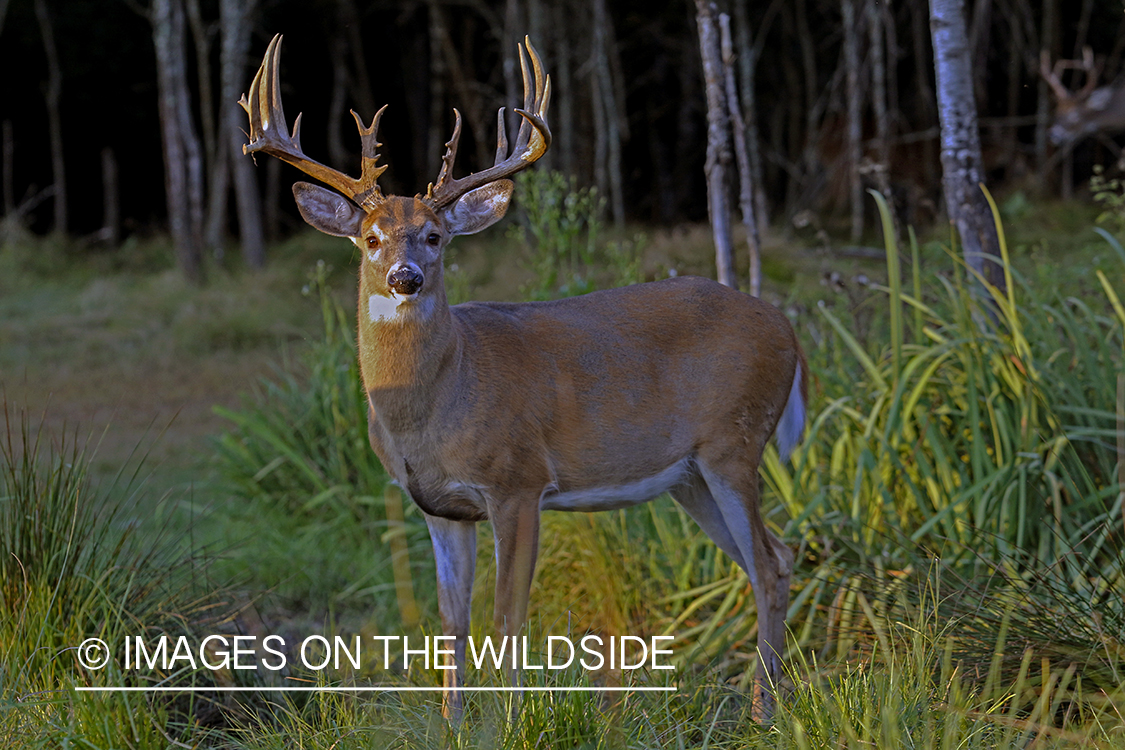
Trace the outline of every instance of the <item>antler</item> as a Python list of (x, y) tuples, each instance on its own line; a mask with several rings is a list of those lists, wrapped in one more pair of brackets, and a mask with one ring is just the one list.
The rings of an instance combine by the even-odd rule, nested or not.
[(1059, 101), (1066, 101), (1071, 97), (1071, 93), (1062, 83), (1059, 76), (1059, 66), (1057, 62), (1054, 66), (1051, 65), (1049, 52), (1045, 49), (1042, 49), (1040, 57), (1040, 75), (1050, 87)]
[(361, 177), (356, 179), (307, 157), (300, 147), (300, 133), (301, 113), (297, 116), (290, 136), (283, 109), (278, 78), (279, 57), (282, 35), (278, 34), (270, 42), (261, 65), (251, 85), (249, 99), (244, 94), (239, 103), (248, 113), (250, 120), (250, 143), (243, 147), (244, 153), (251, 154), (260, 151), (289, 163), (316, 179), (338, 190), (358, 205), (369, 210), (384, 199), (376, 181), (387, 166), (377, 166), (379, 157), (377, 135), (378, 124), (386, 106), (376, 113), (370, 126), (365, 128), (358, 114), (352, 110), (361, 138)]
[[(1042, 49), (1040, 59), (1040, 74), (1048, 84), (1060, 103), (1075, 102), (1082, 101), (1092, 93), (1096, 86), (1099, 78), (1101, 65), (1095, 63), (1092, 49), (1086, 45), (1083, 49), (1083, 56), (1081, 60), (1058, 60), (1051, 66), (1048, 52)], [(1063, 69), (1071, 69), (1080, 70), (1085, 73), (1085, 80), (1082, 90), (1077, 93), (1073, 93), (1062, 84), (1060, 74)]]
[(508, 146), (503, 107), (499, 109), (497, 147), (494, 166), (460, 179), (453, 179), (452, 174), (461, 132), (461, 115), (455, 108), (455, 124), (453, 134), (446, 147), (436, 185), (431, 183), (423, 200), (436, 209), (449, 205), (468, 192), (514, 174), (531, 165), (547, 151), (552, 138), (546, 119), (551, 93), (550, 76), (544, 77), (540, 58), (526, 36), (525, 41), (531, 61), (534, 84), (533, 91), (523, 45), (518, 46), (525, 93), (524, 108), (514, 110), (523, 118), (512, 154), (505, 158)]

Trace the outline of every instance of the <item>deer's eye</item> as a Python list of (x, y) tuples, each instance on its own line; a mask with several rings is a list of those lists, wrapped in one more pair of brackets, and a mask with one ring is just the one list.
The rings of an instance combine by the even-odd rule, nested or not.
[(377, 249), (380, 245), (380, 241), (377, 237), (373, 236), (366, 237), (366, 243), (369, 249)]
[(427, 237), (427, 243), (432, 246), (436, 246), (440, 244), (441, 238), (439, 234), (435, 232), (431, 232)]

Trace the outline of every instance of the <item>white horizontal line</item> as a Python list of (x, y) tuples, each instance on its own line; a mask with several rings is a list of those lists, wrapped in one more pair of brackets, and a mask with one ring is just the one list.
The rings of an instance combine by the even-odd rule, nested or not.
[(389, 687), (367, 686), (345, 687), (283, 686), (274, 687), (228, 686), (202, 687), (197, 686), (185, 687), (171, 687), (161, 686), (147, 687), (125, 686), (119, 687), (107, 686), (77, 686), (73, 689), (77, 692), (441, 692), (447, 690), (461, 692), (670, 692), (678, 689), (674, 687), (462, 687), (454, 688), (432, 687)]

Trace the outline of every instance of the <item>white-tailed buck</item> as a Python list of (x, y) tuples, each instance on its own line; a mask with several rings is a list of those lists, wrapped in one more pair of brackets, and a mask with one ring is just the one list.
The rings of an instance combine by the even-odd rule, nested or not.
[(362, 174), (357, 180), (306, 158), (299, 143), (299, 116), (290, 136), (278, 92), (279, 35), (271, 42), (244, 106), (251, 118), (249, 153), (261, 152), (280, 158), (340, 192), (298, 182), (293, 189), (303, 219), (322, 232), (351, 239), (359, 249), (359, 359), (369, 403), (369, 441), (382, 463), (425, 514), (436, 556), (440, 615), (444, 633), (455, 637), (456, 670), (445, 671), (445, 713), (459, 718), (476, 554), (476, 523), (491, 521), (497, 561), (494, 625), (502, 635), (516, 635), (525, 622), (538, 545), (540, 513), (545, 510), (592, 511), (630, 507), (668, 491), (749, 577), (757, 602), (760, 660), (755, 699), (758, 716), (768, 719), (774, 707), (793, 553), (769, 532), (760, 517), (757, 467), (775, 426), (780, 450), (786, 457), (802, 435), (805, 420), (806, 366), (793, 330), (782, 312), (763, 301), (702, 278), (674, 278), (552, 302), (510, 303), (471, 302), (450, 307), (443, 284), (442, 250), (454, 236), (479, 232), (504, 217), (514, 185), (507, 179), (543, 156), (552, 139), (546, 120), (551, 88), (529, 43), (530, 71), (521, 46), (525, 98), (520, 129), (510, 156), (501, 108), (495, 166), (459, 179), (452, 176), (461, 124), (459, 113), (436, 183), (416, 197), (383, 196), (378, 186), (378, 112), (369, 128), (355, 115), (362, 139)]
[[(1049, 131), (1050, 140), (1057, 145), (1071, 142), (1101, 131), (1115, 131), (1125, 129), (1125, 85), (1118, 83), (1097, 87), (1101, 70), (1089, 47), (1084, 47), (1082, 60), (1060, 60), (1051, 65), (1049, 55), (1045, 49), (1040, 54), (1040, 73), (1051, 89), (1056, 99), (1056, 113)], [(1083, 87), (1076, 93), (1069, 90), (1061, 81), (1061, 71), (1065, 69), (1081, 70), (1085, 76)]]

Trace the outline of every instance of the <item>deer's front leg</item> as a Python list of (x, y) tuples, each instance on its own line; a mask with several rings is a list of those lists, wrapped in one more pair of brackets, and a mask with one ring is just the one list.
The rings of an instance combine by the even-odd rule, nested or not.
[[(461, 691), (453, 689), (464, 686), (466, 645), (470, 627), (472, 585), (474, 577), (476, 552), (476, 527), (474, 522), (454, 521), (434, 516), (425, 515), (433, 545), (437, 567), (439, 608), (444, 636), (455, 636), (453, 669), (444, 669), (443, 714), (451, 722), (459, 722), (463, 712), (463, 696)], [(446, 667), (450, 666), (446, 657)]]
[[(530, 590), (538, 551), (540, 511), (538, 497), (522, 497), (490, 508), (490, 517), (493, 527), (497, 568), (494, 616), (495, 630), (502, 636), (510, 636), (514, 646), (527, 617)], [(509, 677), (513, 685), (518, 685), (518, 668), (514, 667), (509, 669)], [(517, 648), (516, 664), (521, 663)]]

